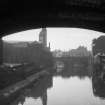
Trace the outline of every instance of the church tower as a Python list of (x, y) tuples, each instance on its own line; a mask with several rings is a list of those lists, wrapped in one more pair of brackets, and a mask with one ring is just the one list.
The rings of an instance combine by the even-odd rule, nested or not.
[(46, 28), (42, 28), (42, 29), (39, 35), (39, 42), (43, 44), (44, 47), (47, 47), (47, 29)]

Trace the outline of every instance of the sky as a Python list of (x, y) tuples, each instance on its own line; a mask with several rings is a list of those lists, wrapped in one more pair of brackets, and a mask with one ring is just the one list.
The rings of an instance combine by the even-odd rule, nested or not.
[[(47, 43), (51, 42), (50, 43), (51, 45), (51, 50), (59, 49), (65, 51), (72, 49), (76, 49), (79, 46), (83, 46), (87, 47), (88, 50), (91, 50), (91, 44), (93, 39), (96, 38), (97, 38), (102, 35), (105, 35), (105, 33), (103, 33), (91, 30), (76, 28), (47, 28)], [(29, 30), (21, 32), (20, 32), (6, 36), (7, 37), (3, 37), (3, 40), (8, 41), (38, 41), (39, 39), (39, 34), (41, 30), (42, 29), (31, 29), (33, 30)]]

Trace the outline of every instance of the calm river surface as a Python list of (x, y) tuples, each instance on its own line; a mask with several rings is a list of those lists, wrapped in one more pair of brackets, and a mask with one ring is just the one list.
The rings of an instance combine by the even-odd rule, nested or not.
[[(104, 97), (105, 95), (105, 91), (100, 91), (104, 88), (105, 90), (105, 86), (103, 84), (100, 88), (100, 83), (98, 83), (98, 81), (94, 83), (95, 79), (94, 82), (91, 75), (90, 77), (89, 67), (84, 67), (76, 65), (73, 65), (75, 66), (71, 69), (70, 67), (65, 69), (63, 67), (57, 68), (57, 70), (55, 74), (47, 76), (44, 76), (39, 79), (38, 82), (33, 83), (32, 85), (27, 88), (24, 89), (18, 97), (11, 105), (105, 105), (105, 101)], [(94, 89), (94, 93), (93, 91)]]

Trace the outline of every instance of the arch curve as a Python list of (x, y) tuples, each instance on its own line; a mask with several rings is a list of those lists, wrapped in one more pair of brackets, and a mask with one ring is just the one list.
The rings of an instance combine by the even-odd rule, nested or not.
[(0, 3), (0, 15), (1, 13), (0, 20), (0, 37), (10, 34), (22, 31), (32, 29), (44, 27), (75, 27), (89, 29), (97, 31), (105, 32), (105, 0), (42, 0), (44, 1), (40, 0), (36, 1), (36, 3), (32, 2), (35, 0), (22, 1), (24, 0), (15, 0), (15, 3), (14, 0), (1, 0)]

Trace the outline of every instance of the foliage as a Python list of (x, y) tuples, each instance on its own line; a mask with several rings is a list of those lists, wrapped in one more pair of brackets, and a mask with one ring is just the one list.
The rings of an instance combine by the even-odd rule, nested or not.
[(92, 47), (93, 55), (96, 55), (98, 53), (105, 53), (105, 36), (101, 36), (96, 39), (93, 39), (92, 43)]

